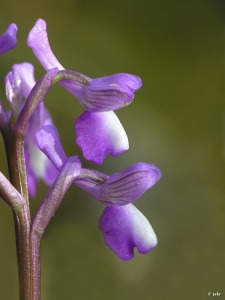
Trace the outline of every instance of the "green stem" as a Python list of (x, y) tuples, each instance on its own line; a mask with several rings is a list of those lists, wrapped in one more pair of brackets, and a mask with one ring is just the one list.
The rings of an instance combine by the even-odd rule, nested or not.
[(19, 276), (19, 286), (20, 300), (31, 300), (31, 293), (32, 295), (31, 286), (31, 276), (30, 271), (31, 273), (30, 250), (30, 242), (29, 238), (30, 234), (30, 221), (28, 215), (30, 214), (27, 212), (26, 207), (21, 212), (17, 212), (13, 211), (15, 228), (16, 235), (17, 253), (18, 268)]
[(13, 207), (13, 211), (15, 231), (16, 236), (17, 256), (18, 266), (19, 280), (20, 300), (31, 300), (31, 266), (30, 268), (31, 263), (30, 256), (31, 258), (30, 243), (30, 236), (31, 220), (29, 204), (26, 173), (25, 161), (24, 157), (23, 138), (22, 136), (14, 134), (9, 127), (5, 127), (2, 131), (3, 136), (6, 150), (9, 173), (11, 183), (22, 196), (24, 200), (24, 205), (17, 209)]
[(3, 139), (4, 139), (5, 149), (7, 157), (8, 166), (10, 181), (22, 196), (25, 200), (27, 204), (29, 207), (28, 187), (27, 185), (26, 170), (24, 152), (24, 147), (23, 136), (18, 133), (14, 134), (10, 127), (5, 127), (2, 131)]

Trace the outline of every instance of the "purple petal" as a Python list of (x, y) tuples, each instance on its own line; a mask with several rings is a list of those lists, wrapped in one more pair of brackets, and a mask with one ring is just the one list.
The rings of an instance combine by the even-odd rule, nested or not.
[[(31, 177), (32, 179), (35, 175), (36, 179), (31, 181), (31, 186), (33, 182), (37, 182), (39, 178), (43, 180), (46, 184), (50, 185), (54, 182), (57, 175), (58, 175), (58, 171), (55, 167), (43, 153), (39, 149), (36, 144), (35, 135), (39, 128), (48, 124), (52, 124), (52, 120), (50, 115), (46, 108), (45, 109), (44, 103), (41, 103), (36, 110), (30, 120), (27, 129), (25, 137), (25, 149), (29, 154), (29, 161), (26, 161), (27, 166), (27, 170), (32, 170)], [(35, 195), (35, 191), (33, 190), (31, 195)], [(29, 189), (33, 189), (30, 186)], [(29, 180), (28, 183), (29, 185)]]
[[(57, 67), (59, 71), (60, 70), (65, 70), (65, 69), (59, 62), (52, 51), (48, 38), (48, 36), (46, 28), (47, 27), (46, 22), (42, 19), (38, 19), (33, 27), (30, 31), (28, 37), (27, 43), (28, 45), (33, 51), (36, 57), (39, 61), (45, 70), (48, 71), (48, 70)], [(59, 83), (63, 86), (71, 93), (76, 97), (80, 95), (83, 86), (82, 84), (78, 82), (68, 81), (63, 81)]]
[(115, 110), (126, 106), (131, 103), (134, 97), (134, 92), (141, 87), (141, 79), (138, 77), (133, 75), (122, 73), (116, 74), (91, 80), (89, 84), (85, 85), (80, 93), (74, 94), (79, 100), (86, 110), (95, 111), (106, 111)]
[(64, 69), (62, 65), (59, 62), (53, 53), (49, 44), (48, 37), (46, 30), (46, 23), (43, 19), (38, 19), (35, 24), (34, 26), (29, 33), (27, 42), (29, 47), (31, 47), (35, 55), (45, 69), (48, 70), (52, 68), (56, 67), (60, 70)]
[[(31, 197), (35, 196), (37, 184), (39, 179), (43, 179), (47, 184), (51, 185), (54, 181), (58, 173), (57, 169), (56, 169), (43, 153), (39, 150), (36, 144), (35, 138), (35, 134), (40, 127), (47, 124), (52, 124), (52, 120), (50, 115), (45, 107), (43, 103), (41, 103), (34, 112), (29, 122), (26, 130), (25, 139), (25, 155), (26, 165), (28, 177), (28, 183), (29, 193)], [(24, 63), (20, 64), (17, 64), (12, 67), (12, 71), (7, 75), (6, 80), (6, 86), (9, 100), (11, 100), (14, 109), (17, 105), (19, 109), (19, 101), (21, 97), (26, 99), (35, 84), (34, 73), (34, 69), (32, 65), (28, 63)]]
[(34, 76), (34, 68), (32, 64), (25, 62), (24, 63), (18, 64), (13, 65), (12, 70), (12, 72), (17, 73), (21, 82), (23, 94), (23, 96), (26, 100), (28, 96), (33, 87), (36, 83)]
[(43, 102), (42, 102), (36, 109), (29, 122), (27, 130), (27, 139), (30, 140), (31, 135), (33, 139), (36, 138), (34, 137), (37, 131), (42, 127), (46, 125), (52, 125), (53, 123), (52, 119), (49, 112), (48, 111)]
[(100, 195), (100, 201), (106, 204), (117, 205), (123, 205), (134, 201), (141, 197), (146, 191), (158, 182), (161, 177), (161, 173), (160, 169), (155, 166), (151, 164), (141, 162), (130, 166), (126, 169), (121, 172), (113, 174), (109, 178), (102, 187), (102, 191)]
[(58, 174), (58, 171), (45, 155), (38, 149), (35, 143), (31, 144), (31, 142), (29, 146), (24, 149), (29, 153), (29, 160), (26, 160), (26, 165), (28, 177), (28, 183), (29, 193), (31, 197), (34, 197), (36, 193), (36, 189), (38, 184), (39, 179), (42, 179), (47, 185), (51, 185), (55, 180)]
[(35, 136), (37, 144), (39, 148), (51, 161), (57, 169), (60, 169), (67, 158), (60, 141), (58, 133), (55, 127), (51, 125), (46, 125), (48, 126), (43, 126), (36, 134)]
[(129, 260), (134, 257), (134, 247), (138, 247), (137, 248), (140, 254), (145, 254), (151, 250), (156, 246), (157, 242), (157, 238), (154, 231), (149, 222), (143, 214), (132, 204), (121, 206), (109, 206), (104, 210), (103, 214), (100, 218), (99, 223), (99, 227), (103, 234), (105, 241), (106, 245), (119, 256), (122, 260)]
[(34, 68), (31, 64), (24, 62), (26, 63), (17, 64), (13, 65), (13, 66), (10, 72), (6, 75), (5, 80), (6, 95), (9, 102), (14, 112), (18, 112), (20, 110), (22, 103), (24, 99), (26, 100), (31, 90), (35, 84), (34, 72)]
[(36, 175), (35, 175), (31, 165), (30, 153), (26, 147), (25, 146), (25, 151), (24, 149), (25, 154), (26, 170), (27, 175), (28, 187), (29, 194), (31, 198), (34, 198), (36, 194), (36, 191), (38, 183), (38, 179)]
[(138, 90), (142, 86), (142, 82), (140, 78), (137, 76), (125, 73), (119, 73), (111, 75), (94, 79), (92, 81), (90, 84), (89, 88), (92, 92), (97, 91), (114, 91), (120, 93), (120, 95), (126, 95), (128, 99), (133, 98), (134, 94), (133, 96), (134, 91)]
[(5, 123), (9, 122), (9, 117), (1, 101), (0, 102), (0, 128), (1, 130), (1, 126), (7, 124)]
[(51, 186), (55, 180), (58, 174), (58, 171), (54, 166), (43, 153), (39, 150), (35, 144), (34, 144), (29, 147), (25, 147), (25, 156), (26, 166), (28, 185), (29, 194), (31, 198), (35, 197), (39, 179), (43, 179), (43, 180), (47, 185)]
[(75, 129), (77, 137), (76, 140), (77, 143), (82, 150), (83, 154), (86, 159), (96, 163), (101, 164), (107, 155), (110, 154), (113, 156), (117, 156), (129, 148), (128, 138), (119, 120), (116, 115), (113, 111), (105, 112), (88, 112), (86, 111), (78, 118), (75, 124)]
[(16, 24), (12, 23), (7, 29), (0, 37), (0, 55), (5, 54), (3, 53), (7, 52), (15, 47), (17, 43), (17, 39), (16, 34), (17, 36), (17, 31), (18, 29)]
[(42, 178), (45, 183), (49, 186), (51, 186), (55, 181), (57, 177), (59, 172), (57, 168), (53, 165), (51, 161), (47, 159), (45, 166), (45, 172)]
[(22, 103), (23, 97), (23, 93), (21, 79), (19, 75), (15, 70), (11, 70), (6, 76), (5, 78), (5, 82), (6, 96), (10, 104), (10, 106), (14, 108), (15, 105), (18, 109)]

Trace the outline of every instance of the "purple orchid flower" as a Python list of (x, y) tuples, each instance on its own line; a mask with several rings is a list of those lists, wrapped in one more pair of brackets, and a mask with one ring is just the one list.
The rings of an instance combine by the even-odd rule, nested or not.
[[(138, 163), (129, 167), (123, 171), (109, 176), (103, 173), (87, 169), (81, 169), (79, 178), (74, 181), (74, 184), (78, 186), (95, 197), (101, 202), (108, 205), (99, 220), (99, 227), (103, 234), (107, 246), (117, 254), (122, 260), (130, 260), (134, 255), (134, 247), (137, 247), (138, 251), (143, 254), (148, 252), (154, 248), (157, 243), (157, 239), (153, 229), (148, 221), (144, 216), (131, 202), (136, 200), (146, 191), (156, 183), (157, 183), (161, 176), (161, 172), (156, 166), (143, 163)], [(50, 124), (41, 128), (36, 134), (36, 139), (38, 147), (43, 151), (59, 171), (67, 158), (55, 127)]]
[[(131, 74), (120, 73), (96, 79), (92, 79), (84, 75), (77, 73), (79, 78), (78, 82), (66, 81), (60, 83), (77, 98), (86, 110), (77, 120), (75, 124), (75, 129), (77, 138), (76, 142), (82, 150), (83, 154), (86, 159), (96, 163), (101, 164), (107, 155), (117, 156), (129, 148), (128, 138), (119, 120), (113, 111), (131, 103), (134, 97), (134, 92), (140, 88), (142, 84), (140, 78)], [(46, 28), (46, 22), (39, 18), (31, 30), (28, 37), (28, 46), (31, 47), (35, 55), (42, 65), (47, 70), (56, 67), (60, 70), (64, 70), (64, 68), (59, 62), (53, 53), (49, 44)]]
[[(54, 182), (56, 177), (58, 174), (57, 170), (49, 160), (39, 149), (36, 144), (35, 138), (35, 134), (43, 125), (53, 124), (52, 119), (43, 102), (38, 107), (33, 115), (30, 120), (26, 131), (25, 140), (25, 155), (28, 183), (28, 187), (30, 196), (34, 197), (36, 193), (36, 189), (38, 184), (38, 180), (41, 179), (47, 184), (50, 185)], [(22, 105), (22, 100), (26, 100), (29, 94), (36, 82), (34, 78), (34, 69), (32, 65), (28, 63), (23, 63), (19, 64), (15, 64), (12, 69), (7, 75), (5, 79), (6, 93), (8, 100), (11, 105), (13, 112), (17, 112), (21, 109)]]
[(13, 23), (11, 24), (10, 24), (6, 31), (0, 36), (0, 55), (1, 55), (7, 52), (16, 47), (17, 41), (17, 36), (16, 38), (17, 32), (17, 25)]
[(157, 238), (155, 233), (151, 225), (145, 216), (132, 204), (128, 204), (121, 206), (110, 206), (106, 207), (99, 221), (99, 227), (103, 234), (105, 241), (106, 245), (112, 250), (123, 260), (131, 260), (134, 256), (134, 247), (138, 247), (137, 248), (140, 254), (145, 254), (152, 250), (157, 244)]
[(124, 129), (118, 118), (115, 113), (111, 111), (107, 112), (92, 112), (86, 111), (78, 118), (75, 124), (75, 128), (77, 136), (76, 141), (80, 148), (82, 149), (85, 159), (94, 162), (101, 165), (109, 152), (113, 156), (117, 156), (129, 148), (128, 138)]

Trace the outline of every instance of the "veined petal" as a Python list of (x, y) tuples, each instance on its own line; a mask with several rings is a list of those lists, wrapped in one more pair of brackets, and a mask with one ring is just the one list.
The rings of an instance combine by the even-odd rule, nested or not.
[(122, 205), (127, 204), (136, 200), (142, 196), (146, 191), (158, 182), (161, 177), (161, 170), (154, 165), (145, 163), (144, 162), (140, 162), (130, 166), (121, 172), (112, 174), (102, 187), (102, 188), (99, 200), (105, 204), (110, 205)]
[(129, 260), (134, 257), (134, 247), (138, 247), (137, 248), (140, 254), (145, 254), (151, 250), (156, 246), (157, 242), (157, 238), (154, 231), (149, 222), (143, 214), (132, 204), (121, 206), (109, 206), (104, 210), (103, 214), (100, 218), (99, 223), (99, 227), (103, 234), (105, 241), (106, 245), (119, 256), (122, 260)]
[(79, 100), (86, 110), (93, 111), (109, 111), (118, 109), (128, 105), (133, 101), (135, 91), (140, 88), (142, 84), (141, 79), (137, 76), (129, 74), (123, 73), (119, 73), (108, 76), (89, 80), (89, 83), (83, 86), (82, 90), (79, 90), (80, 94), (75, 95)]
[(96, 163), (101, 164), (107, 155), (110, 154), (113, 156), (116, 156), (129, 149), (129, 145), (128, 140), (126, 133), (117, 116), (113, 111), (105, 112), (88, 112), (86, 111), (78, 118), (75, 124), (75, 129), (77, 137), (76, 140), (77, 143), (82, 150), (83, 154), (86, 159)]
[(64, 69), (55, 56), (52, 51), (48, 40), (48, 37), (46, 29), (46, 23), (43, 19), (38, 19), (35, 24), (34, 26), (29, 33), (27, 42), (29, 47), (31, 47), (35, 55), (45, 69), (48, 70), (53, 68), (56, 67), (60, 70)]
[(15, 47), (17, 43), (17, 31), (18, 29), (16, 24), (12, 23), (13, 24), (10, 24), (6, 31), (0, 36), (0, 55), (4, 54), (4, 53), (9, 51)]

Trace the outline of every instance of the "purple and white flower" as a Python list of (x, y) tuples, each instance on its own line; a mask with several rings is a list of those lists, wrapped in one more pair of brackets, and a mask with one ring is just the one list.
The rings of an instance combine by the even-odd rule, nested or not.
[(85, 111), (77, 120), (75, 124), (75, 128), (77, 136), (76, 141), (79, 146), (82, 150), (86, 160), (89, 160), (98, 164), (103, 163), (105, 157), (109, 154), (113, 156), (117, 156), (129, 148), (128, 138), (124, 129), (117, 116), (113, 111), (103, 112), (95, 112)]
[[(156, 246), (157, 240), (155, 233), (150, 224), (143, 214), (131, 203), (139, 198), (144, 192), (157, 183), (161, 176), (161, 171), (154, 165), (143, 163), (138, 163), (129, 167), (122, 172), (109, 175), (88, 169), (81, 169), (80, 176), (73, 183), (92, 195), (102, 203), (108, 205), (99, 220), (99, 227), (103, 234), (107, 246), (117, 254), (122, 260), (130, 260), (134, 255), (134, 247), (137, 247), (138, 251), (143, 254), (148, 252)], [(36, 139), (38, 147), (45, 153), (59, 171), (67, 158), (59, 138), (56, 127), (48, 125), (41, 128), (36, 134)]]
[(120, 206), (110, 206), (106, 207), (99, 221), (99, 227), (103, 234), (105, 241), (106, 245), (113, 251), (123, 260), (131, 260), (134, 256), (134, 247), (138, 247), (137, 248), (140, 254), (145, 254), (152, 250), (157, 244), (157, 238), (155, 233), (151, 225), (147, 219), (132, 203), (126, 205)]
[[(76, 142), (81, 147), (83, 154), (86, 159), (96, 163), (100, 165), (108, 154), (115, 156), (120, 154), (129, 148), (128, 138), (119, 120), (113, 111), (131, 103), (134, 97), (134, 92), (140, 88), (142, 84), (140, 78), (131, 74), (120, 73), (96, 79), (92, 79), (84, 75), (78, 73), (78, 81), (62, 81), (61, 84), (75, 96), (86, 110), (77, 120), (75, 124), (75, 129), (77, 137)], [(39, 18), (31, 30), (28, 37), (28, 46), (31, 47), (35, 55), (42, 65), (47, 70), (56, 67), (60, 70), (64, 70), (64, 68), (59, 62), (53, 53), (49, 44), (46, 28), (46, 22)], [(92, 129), (90, 134), (90, 128)]]
[[(142, 255), (152, 250), (157, 245), (157, 237), (150, 223), (146, 218), (132, 203), (138, 199), (149, 189), (155, 185), (161, 178), (161, 172), (159, 168), (152, 164), (141, 162), (132, 165), (120, 172), (110, 175), (91, 169), (83, 168), (78, 156), (67, 157), (60, 140), (59, 135), (50, 115), (43, 102), (52, 85), (58, 83), (68, 90), (72, 95), (76, 97), (85, 110), (75, 123), (76, 141), (86, 159), (98, 164), (102, 164), (107, 155), (117, 156), (129, 148), (128, 137), (114, 111), (130, 104), (134, 98), (134, 94), (142, 85), (141, 79), (137, 76), (124, 73), (119, 73), (94, 79), (72, 70), (66, 70), (57, 59), (51, 49), (46, 29), (46, 22), (39, 18), (28, 35), (28, 45), (47, 72), (38, 82), (34, 81), (34, 67), (28, 63), (15, 64), (5, 78), (6, 96), (11, 108), (8, 112), (0, 101), (0, 128), (3, 135), (6, 148), (11, 150), (7, 154), (10, 175), (13, 185), (1, 174), (1, 196), (14, 209), (17, 232), (19, 261), (23, 275), (23, 266), (28, 270), (33, 269), (27, 276), (31, 276), (33, 294), (40, 298), (40, 243), (42, 235), (59, 206), (68, 188), (73, 184), (79, 187), (94, 197), (102, 204), (106, 206), (99, 220), (98, 226), (102, 233), (106, 244), (121, 260), (131, 260), (134, 256), (135, 246)], [(28, 181), (28, 192), (31, 197), (35, 196), (38, 183), (41, 178), (50, 187), (35, 215), (31, 219), (26, 180)], [(14, 48), (17, 42), (17, 26), (12, 23), (0, 37), (0, 55)], [(17, 187), (19, 192), (13, 187)]]
[[(46, 184), (51, 185), (54, 181), (58, 173), (57, 169), (53, 165), (49, 160), (39, 149), (36, 144), (35, 137), (36, 132), (44, 125), (53, 124), (52, 119), (43, 102), (37, 108), (34, 113), (29, 122), (26, 131), (24, 143), (25, 143), (25, 157), (27, 173), (28, 185), (29, 193), (31, 197), (35, 197), (37, 185), (39, 179), (43, 179)], [(23, 105), (23, 100), (25, 102), (36, 82), (34, 76), (34, 69), (32, 65), (28, 63), (22, 63), (20, 64), (15, 64), (7, 75), (5, 79), (6, 93), (8, 100), (11, 105), (13, 112), (19, 112)]]

